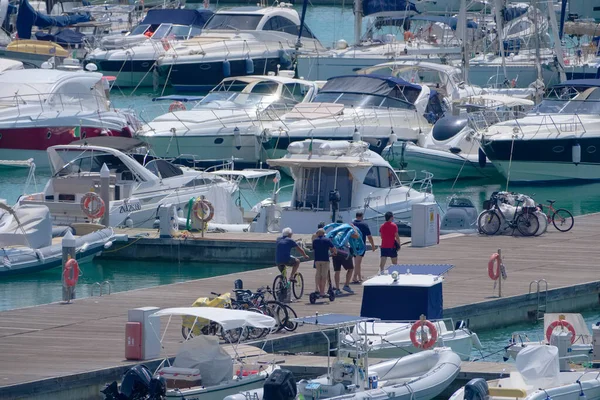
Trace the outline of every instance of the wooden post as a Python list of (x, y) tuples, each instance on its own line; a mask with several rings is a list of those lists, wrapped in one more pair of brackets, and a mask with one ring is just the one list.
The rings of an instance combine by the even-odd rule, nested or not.
[(498, 296), (499, 298), (502, 297), (502, 270), (501, 272), (502, 266), (502, 260), (501, 249), (498, 249), (499, 260), (499, 264), (498, 269), (499, 269), (498, 286)]
[(105, 162), (100, 171), (100, 196), (104, 203), (105, 211), (101, 219), (100, 223), (106, 227), (110, 226), (110, 172)]
[(63, 270), (64, 266), (69, 259), (75, 259), (76, 253), (76, 240), (72, 234), (69, 229), (62, 240), (62, 264), (63, 268), (61, 268), (62, 292), (62, 300), (68, 304), (75, 298), (75, 286), (69, 287), (66, 284), (63, 274)]

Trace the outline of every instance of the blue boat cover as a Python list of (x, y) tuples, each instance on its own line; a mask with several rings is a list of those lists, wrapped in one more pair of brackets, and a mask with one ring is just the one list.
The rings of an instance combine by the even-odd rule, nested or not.
[(394, 271), (400, 274), (407, 274), (409, 270), (411, 274), (420, 275), (433, 275), (438, 276), (442, 275), (446, 273), (454, 267), (454, 265), (448, 264), (404, 264), (400, 265), (392, 265), (386, 269), (390, 275)]
[(416, 6), (412, 3), (408, 1), (404, 0), (363, 0), (363, 14), (367, 16), (379, 13), (383, 13), (387, 14), (394, 13), (401, 13), (403, 12), (409, 15), (414, 13), (418, 13)]
[(207, 9), (194, 10), (192, 9), (153, 9), (148, 11), (146, 16), (140, 24), (158, 25), (164, 23), (168, 23), (182, 25), (203, 27), (206, 22), (213, 14), (213, 12)]
[(364, 288), (360, 316), (363, 317), (378, 318), (385, 321), (415, 321), (419, 319), (421, 315), (425, 315), (429, 319), (439, 319), (443, 318), (443, 305), (442, 278), (439, 282), (428, 287), (402, 285), (400, 284), (365, 285)]
[(502, 12), (502, 16), (505, 22), (508, 22), (513, 20), (523, 15), (529, 10), (529, 6), (527, 5), (516, 5), (505, 8)]
[[(335, 93), (351, 93), (381, 95), (404, 100), (404, 97), (415, 100), (421, 91), (421, 86), (406, 81), (400, 78), (395, 77), (370, 74), (364, 75), (346, 75), (329, 78), (319, 93), (326, 93), (330, 92)], [(414, 96), (409, 96), (407, 92), (414, 92)]]
[(322, 314), (324, 315), (319, 315), (295, 318), (294, 317), (294, 321), (304, 324), (315, 325), (332, 326), (349, 325), (353, 325), (360, 322), (369, 322), (376, 321), (376, 318), (367, 318), (361, 317), (342, 314)]
[(61, 16), (51, 16), (37, 12), (32, 7), (27, 0), (21, 0), (16, 21), (18, 38), (21, 39), (31, 39), (31, 29), (33, 25), (40, 28), (59, 27), (64, 27), (83, 22), (88, 22), (91, 18), (91, 14), (76, 14)]
[[(456, 30), (458, 22), (458, 18), (454, 17), (439, 16), (427, 15), (411, 16), (409, 20), (417, 21), (421, 21), (438, 22), (443, 23), (449, 26), (452, 30)], [(473, 21), (467, 21), (467, 28), (474, 29), (478, 29), (478, 24)]]
[(600, 79), (577, 79), (575, 80), (568, 80), (558, 84), (552, 86), (552, 88), (573, 87), (585, 87), (589, 88), (594, 87), (600, 87)]
[(169, 95), (165, 96), (162, 96), (153, 98), (152, 101), (178, 101), (185, 102), (194, 101), (198, 101), (202, 100), (205, 96), (195, 96), (175, 95)]
[(74, 31), (70, 29), (66, 29), (61, 31), (54, 35), (40, 31), (35, 33), (37, 40), (50, 41), (55, 42), (61, 45), (65, 46), (76, 45), (80, 45), (84, 43), (85, 34)]

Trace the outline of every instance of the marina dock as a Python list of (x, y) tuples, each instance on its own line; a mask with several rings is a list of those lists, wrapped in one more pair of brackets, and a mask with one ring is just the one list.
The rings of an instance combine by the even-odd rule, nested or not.
[[(439, 245), (426, 248), (414, 248), (406, 244), (399, 254), (399, 264), (452, 264), (456, 266), (447, 274), (444, 286), (444, 316), (455, 319), (469, 319), (473, 330), (499, 327), (534, 318), (539, 307), (538, 297), (547, 299), (547, 312), (576, 312), (599, 305), (600, 287), (597, 259), (600, 236), (600, 213), (576, 218), (574, 230), (562, 234), (550, 226), (548, 232), (540, 237), (484, 237), (476, 235), (452, 235), (441, 239)], [(74, 397), (63, 391), (60, 398), (82, 398), (85, 387), (92, 396), (105, 383), (118, 378), (127, 367), (138, 362), (124, 362), (125, 325), (129, 309), (145, 306), (170, 307), (190, 305), (197, 297), (209, 296), (211, 292), (231, 291), (234, 279), (242, 279), (246, 288), (252, 289), (271, 284), (278, 271), (275, 267), (221, 276), (76, 300), (70, 306), (56, 303), (0, 312), (0, 361), (4, 366), (0, 384), (0, 398), (50, 398), (49, 393), (64, 390), (79, 390)], [(304, 299), (291, 305), (299, 316), (330, 313), (359, 314), (362, 290), (360, 285), (352, 286), (357, 294), (338, 298), (333, 302), (311, 305), (307, 298), (314, 285), (312, 262), (303, 262), (301, 268), (306, 286)], [(498, 298), (487, 272), (488, 257), (501, 248), (508, 277), (502, 284), (502, 298)], [(294, 334), (275, 334), (273, 348), (283, 347), (283, 337), (290, 352), (313, 351), (306, 346), (312, 336), (306, 327), (300, 327)], [(173, 356), (181, 338), (179, 320), (174, 320), (166, 335), (165, 346), (166, 354)], [(234, 256), (237, 248), (253, 242), (254, 234), (220, 234)], [(363, 265), (366, 277), (378, 271), (379, 251), (367, 253)], [(494, 367), (481, 363), (469, 363), (472, 373), (500, 373), (504, 367)], [(530, 282), (542, 279), (547, 281), (549, 290), (538, 295), (535, 284), (530, 294)], [(276, 236), (259, 236), (259, 242), (274, 242)], [(160, 239), (172, 241), (214, 240), (210, 234), (207, 239)], [(247, 258), (237, 253), (238, 262), (247, 262)], [(390, 303), (382, 306), (402, 307), (402, 304)], [(57, 286), (61, 282), (57, 274)]]

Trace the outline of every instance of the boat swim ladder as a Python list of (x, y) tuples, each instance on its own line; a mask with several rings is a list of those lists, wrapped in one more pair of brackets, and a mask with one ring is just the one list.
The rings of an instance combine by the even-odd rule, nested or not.
[(91, 297), (95, 296), (94, 295), (94, 290), (97, 286), (99, 289), (99, 296), (103, 296), (103, 290), (106, 285), (108, 289), (107, 294), (110, 295), (111, 293), (111, 286), (110, 282), (107, 280), (101, 283), (99, 282), (95, 282), (92, 286), (91, 293)]
[[(536, 320), (542, 320), (546, 311), (547, 305), (547, 298), (548, 284), (545, 279), (531, 281), (529, 285), (529, 294), (535, 293), (537, 296)], [(531, 292), (535, 284), (536, 292)]]

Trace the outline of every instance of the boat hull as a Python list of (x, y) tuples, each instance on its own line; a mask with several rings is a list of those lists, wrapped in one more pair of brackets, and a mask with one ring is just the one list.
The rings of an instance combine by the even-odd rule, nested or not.
[(156, 62), (156, 60), (142, 60), (124, 61), (116, 60), (95, 60), (89, 61), (96, 64), (99, 70), (105, 74), (115, 76), (115, 85), (121, 87), (153, 87), (155, 83), (160, 86), (165, 86), (165, 78), (152, 72)]
[(207, 400), (223, 400), (226, 396), (233, 395), (240, 392), (261, 388), (268, 374), (262, 374), (260, 375), (244, 377), (241, 381), (230, 381), (221, 385), (206, 387), (208, 388), (172, 390), (167, 391), (166, 399)]

